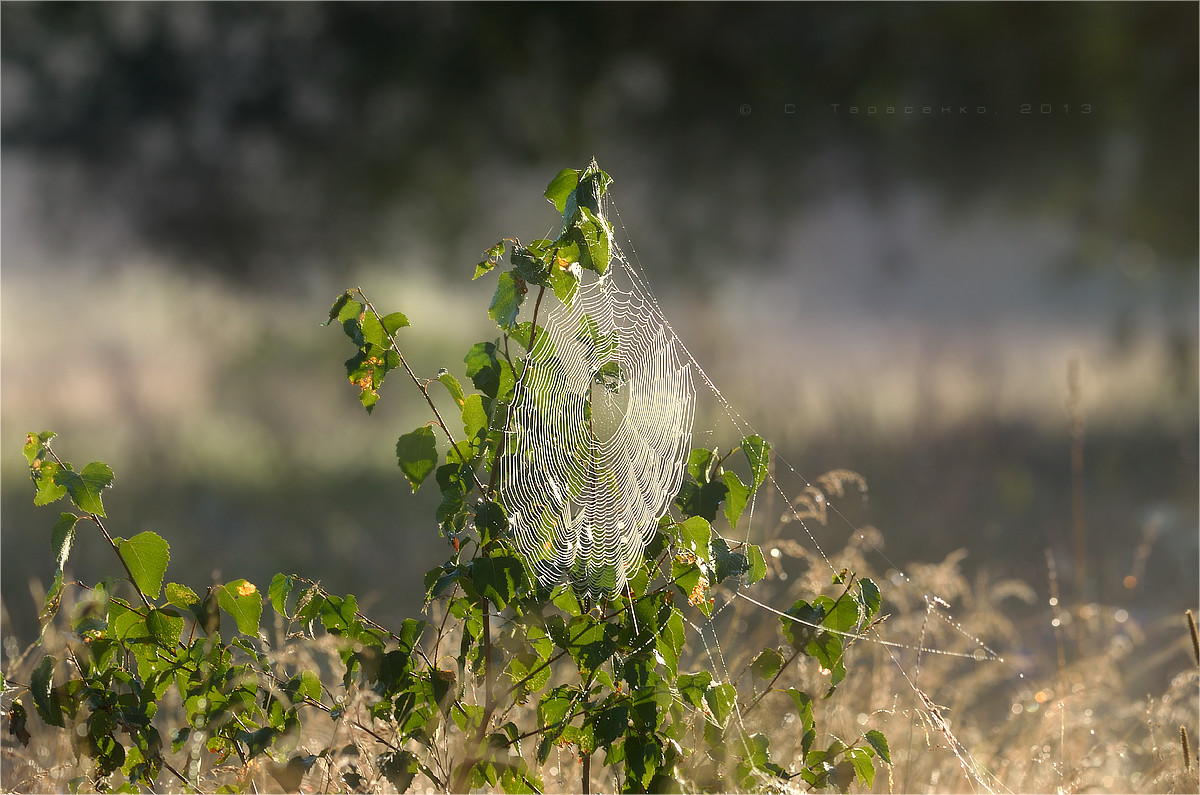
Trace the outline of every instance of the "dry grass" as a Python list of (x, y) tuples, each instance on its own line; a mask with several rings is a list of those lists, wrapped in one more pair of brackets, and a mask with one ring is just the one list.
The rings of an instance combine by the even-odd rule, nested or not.
[[(831, 593), (828, 562), (883, 583), (887, 619), (877, 631), (849, 645), (849, 675), (833, 699), (819, 699), (828, 682), (814, 661), (802, 659), (775, 684), (780, 688), (795, 686), (814, 694), (819, 746), (832, 735), (851, 741), (868, 728), (880, 728), (890, 740), (894, 765), (880, 770), (874, 789), (883, 792), (1197, 792), (1196, 755), (1181, 748), (1181, 736), (1196, 737), (1200, 673), (1184, 615), (1142, 626), (1121, 609), (1094, 604), (1045, 605), (1030, 582), (965, 577), (958, 552), (937, 563), (912, 566), (906, 576), (872, 567), (882, 540), (877, 529), (866, 528), (827, 561), (786, 534), (764, 545), (775, 572), (756, 596), (782, 608), (818, 592)], [(303, 737), (296, 738), (298, 753), (319, 755), (303, 780), (303, 791), (351, 791), (346, 778), (357, 776), (362, 791), (387, 791), (390, 785), (373, 765), (381, 746), (362, 726), (371, 723), (360, 705), (354, 705), (337, 721), (313, 709), (307, 713)], [(87, 761), (75, 757), (70, 733), (43, 727), (30, 707), (31, 742), (25, 747), (5, 734), (2, 789), (14, 792), (52, 792), (91, 788)], [(780, 643), (777, 617), (736, 598), (713, 621), (721, 662), (736, 679), (757, 648)], [(282, 767), (262, 757), (244, 766), (236, 760), (214, 761), (199, 748), (184, 748), (170, 758), (174, 768), (196, 776), (205, 792), (229, 783), (254, 791), (280, 791), (288, 780)], [(770, 735), (775, 758), (786, 763), (798, 753), (798, 737), (787, 696), (770, 694), (743, 727)], [(320, 670), (328, 683), (341, 679), (340, 663), (331, 641), (285, 642), (277, 626), (275, 662), (290, 669)], [(548, 790), (579, 790), (579, 764), (570, 754), (553, 753), (541, 771)], [(6, 682), (26, 682), (37, 655), (6, 649)], [(704, 644), (690, 643), (691, 668), (711, 667)], [(609, 790), (618, 784), (602, 769), (597, 756), (592, 785)], [(180, 717), (180, 704), (167, 700), (159, 717), (164, 727)], [(533, 721), (532, 710), (519, 707), (510, 717), (522, 725)], [(181, 791), (181, 783), (163, 774), (163, 791)], [(746, 704), (752, 686), (748, 674), (738, 681)], [(455, 749), (442, 743), (438, 752), (444, 765)], [(368, 728), (386, 738), (390, 728), (377, 722)], [(51, 652), (60, 641), (52, 632), (45, 641)], [(418, 777), (414, 789), (427, 788), (428, 782)]]

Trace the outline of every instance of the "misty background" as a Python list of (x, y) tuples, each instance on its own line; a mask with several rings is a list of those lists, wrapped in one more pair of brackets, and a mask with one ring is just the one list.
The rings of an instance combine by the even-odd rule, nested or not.
[[(352, 351), (338, 330), (318, 327), (337, 293), (360, 284), (380, 309), (408, 314), (401, 344), (419, 375), (461, 371), (470, 344), (499, 334), (485, 316), (493, 282), (468, 280), (481, 253), (502, 237), (540, 238), (556, 221), (541, 192), (557, 171), (596, 160), (612, 176), (617, 242), (641, 263), (668, 318), (732, 404), (809, 479), (838, 466), (863, 473), (871, 489), (864, 519), (880, 529), (893, 562), (937, 561), (964, 547), (968, 572), (1023, 578), (1045, 595), (1047, 546), (1073, 598), (1122, 605), (1143, 621), (1194, 607), (1198, 584), (1197, 481), (1197, 5), (1173, 3), (1035, 4), (328, 4), (4, 3), (2, 16), (2, 280), (0, 292), (0, 569), (6, 654), (36, 636), (37, 590), (54, 575), (48, 540), (57, 508), (35, 509), (21, 448), (27, 431), (58, 430), (57, 452), (79, 465), (102, 458), (118, 473), (106, 502), (112, 531), (125, 537), (152, 528), (172, 544), (171, 578), (193, 586), (245, 576), (264, 588), (275, 571), (296, 572), (358, 595), (366, 612), (387, 625), (420, 609), (423, 572), (446, 557), (432, 517), (433, 486), (411, 495), (394, 461), (394, 439), (426, 420), (421, 399), (396, 373), (368, 418), (341, 366)], [(1071, 412), (1083, 421), (1085, 546), (1072, 539)], [(99, 540), (81, 530), (70, 565), (85, 582), (114, 570)]]

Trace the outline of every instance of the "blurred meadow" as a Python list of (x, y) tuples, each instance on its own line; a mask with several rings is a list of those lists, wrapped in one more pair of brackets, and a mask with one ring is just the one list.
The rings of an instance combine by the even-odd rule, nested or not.
[[(596, 160), (612, 177), (617, 243), (643, 267), (668, 319), (732, 405), (808, 479), (841, 467), (865, 476), (868, 499), (845, 513), (877, 529), (887, 558), (911, 574), (952, 562), (956, 615), (986, 614), (1013, 625), (998, 651), (1045, 675), (1107, 656), (1084, 641), (1063, 648), (1062, 627), (1072, 620), (1097, 636), (1161, 639), (1108, 679), (1129, 721), (1191, 661), (1182, 616), (1200, 592), (1198, 493), (1197, 8), (1195, 4), (147, 4), (4, 3), (2, 14), (2, 273), (0, 285), (0, 589), (6, 662), (36, 638), (40, 592), (54, 575), (48, 540), (55, 511), (35, 508), (21, 448), (27, 431), (56, 430), (64, 458), (107, 461), (117, 473), (107, 512), (123, 536), (151, 528), (170, 541), (175, 575), (198, 589), (215, 576), (264, 583), (283, 570), (359, 595), (364, 611), (386, 625), (421, 609), (423, 572), (443, 559), (431, 488), (412, 495), (395, 464), (395, 439), (427, 419), (418, 395), (396, 375), (370, 417), (345, 378), (346, 339), (319, 324), (342, 289), (361, 284), (376, 305), (408, 314), (401, 342), (417, 374), (461, 373), (469, 345), (498, 335), (485, 316), (492, 285), (468, 280), (481, 253), (503, 236), (540, 237), (556, 219), (541, 190), (557, 171)], [(111, 570), (99, 542), (81, 534), (71, 566), (83, 581)], [(1196, 785), (1149, 775), (1110, 781), (1151, 790)], [(987, 583), (1021, 582), (1021, 597), (989, 605)], [(1017, 742), (1000, 723), (979, 727), (977, 743)], [(1006, 682), (998, 700), (1035, 703)], [(937, 777), (894, 785), (937, 790)]]

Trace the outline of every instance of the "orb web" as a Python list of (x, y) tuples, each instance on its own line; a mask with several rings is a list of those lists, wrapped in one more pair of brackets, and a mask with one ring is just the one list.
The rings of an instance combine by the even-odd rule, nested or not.
[(571, 301), (552, 310), (538, 333), (515, 390), (506, 432), (505, 452), (500, 461), (500, 491), (518, 547), (542, 583), (551, 586), (567, 582), (593, 597), (622, 589), (680, 488), (690, 447), (695, 396), (690, 364), (681, 364), (678, 342), (654, 303), (615, 257), (608, 272), (590, 283), (581, 283)]

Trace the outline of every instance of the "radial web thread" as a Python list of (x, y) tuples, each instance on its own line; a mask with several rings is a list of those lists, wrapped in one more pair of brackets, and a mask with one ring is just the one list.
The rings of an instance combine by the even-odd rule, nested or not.
[(623, 589), (630, 573), (641, 561), (644, 548), (680, 488), (690, 447), (695, 398), (690, 364), (681, 364), (678, 341), (653, 302), (616, 257), (606, 275), (580, 286), (570, 302), (551, 310), (529, 353), (510, 408), (504, 456), (500, 459), (500, 491), (519, 548), (542, 583), (551, 586), (566, 582), (593, 597)]

